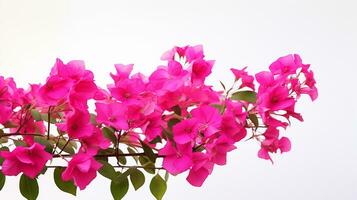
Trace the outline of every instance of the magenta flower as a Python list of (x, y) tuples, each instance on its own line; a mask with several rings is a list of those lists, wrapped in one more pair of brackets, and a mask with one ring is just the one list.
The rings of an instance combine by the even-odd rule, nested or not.
[(193, 166), (189, 172), (189, 174), (186, 179), (190, 184), (196, 187), (201, 187), (208, 176), (209, 175), (212, 173), (214, 167), (214, 163), (210, 161), (209, 156), (206, 154), (199, 152), (194, 152), (193, 155), (192, 160), (193, 158)]
[(197, 108), (196, 108), (191, 111), (192, 117), (193, 119), (197, 120), (198, 126), (198, 130), (202, 133), (203, 133), (205, 137), (209, 137), (214, 134), (218, 132), (221, 125), (222, 118), (219, 112), (216, 108), (207, 105), (203, 105)]
[(4, 175), (11, 176), (15, 176), (22, 172), (27, 176), (33, 179), (41, 172), (48, 160), (52, 158), (51, 154), (50, 154), (44, 150), (45, 147), (35, 142), (31, 147), (25, 147), (19, 146), (15, 148), (12, 152), (2, 151), (0, 155), (5, 159), (2, 165), (2, 171)]
[(126, 130), (129, 128), (128, 125), (127, 112), (127, 108), (126, 106), (122, 104), (117, 102), (112, 102), (114, 103), (96, 103), (96, 110), (97, 114), (98, 114), (96, 119), (98, 123), (102, 123), (106, 125), (111, 126), (117, 130)]
[(279, 139), (279, 130), (276, 128), (269, 127), (265, 132), (264, 134), (265, 138), (261, 143), (261, 148), (258, 153), (258, 157), (264, 159), (273, 161), (272, 160), (269, 154), (270, 153), (276, 153), (278, 149), (282, 153), (290, 151), (291, 147), (291, 143), (289, 139), (285, 137), (283, 137)]
[(77, 138), (82, 138), (90, 136), (93, 134), (93, 126), (90, 122), (90, 116), (88, 112), (84, 112), (79, 110), (75, 110), (74, 112), (69, 115), (65, 124), (60, 124), (58, 125), (60, 129), (64, 130), (68, 133), (69, 137), (74, 139)]
[(116, 64), (115, 66), (117, 73), (118, 74), (110, 74), (115, 83), (119, 82), (123, 80), (128, 79), (133, 69), (133, 64), (126, 65), (120, 64)]
[(64, 172), (62, 174), (62, 178), (64, 181), (68, 181), (73, 180), (75, 185), (79, 187), (81, 190), (85, 189), (88, 184), (96, 177), (97, 173), (97, 171), (103, 166), (99, 163), (92, 157), (93, 155), (86, 153), (82, 153), (82, 152), (75, 155), (68, 164), (68, 166)]
[(57, 104), (60, 100), (63, 100), (67, 98), (71, 87), (72, 86), (72, 82), (70, 80), (61, 78), (57, 76), (53, 76), (49, 77), (45, 85), (41, 86), (39, 90), (39, 96), (42, 101), (42, 103), (48, 105), (53, 106)]
[(214, 61), (196, 60), (192, 63), (191, 72), (191, 81), (193, 84), (194, 85), (203, 85), (206, 78), (210, 73), (211, 75), (213, 64), (214, 66)]
[(162, 94), (168, 91), (172, 92), (183, 86), (186, 80), (188, 79), (189, 75), (188, 71), (182, 69), (182, 65), (179, 62), (175, 61), (169, 61), (167, 69), (166, 67), (161, 67), (154, 71), (149, 78), (149, 86), (153, 91), (159, 93), (157, 94)]
[(192, 158), (191, 160), (192, 152), (192, 145), (188, 143), (183, 145), (179, 144), (177, 144), (175, 148), (171, 142), (167, 142), (164, 148), (163, 148), (159, 151), (159, 155), (163, 155), (165, 156), (163, 160), (163, 166), (167, 171), (173, 175), (176, 175), (181, 173), (187, 170), (191, 167), (192, 163)]
[(206, 145), (207, 150), (207, 154), (209, 154), (211, 158), (212, 162), (213, 162), (218, 165), (225, 165), (226, 163), (227, 153), (237, 148), (234, 145), (234, 141), (223, 135), (221, 136), (213, 142)]
[(174, 139), (176, 143), (181, 144), (191, 143), (195, 138), (198, 134), (198, 128), (197, 119), (187, 119), (189, 120), (184, 120), (180, 122), (173, 127), (173, 131)]
[(279, 58), (269, 66), (270, 71), (274, 74), (286, 75), (295, 74), (297, 69), (300, 67), (302, 67), (302, 61), (299, 55), (295, 54), (294, 55), (290, 54), (291, 55), (284, 56)]
[(239, 87), (239, 89), (246, 87), (251, 88), (253, 91), (255, 87), (254, 84), (254, 77), (250, 75), (245, 71), (247, 67), (244, 67), (244, 68), (240, 70), (232, 68), (231, 69), (231, 70), (235, 77), (236, 82), (237, 81), (241, 80), (242, 83), (241, 84)]

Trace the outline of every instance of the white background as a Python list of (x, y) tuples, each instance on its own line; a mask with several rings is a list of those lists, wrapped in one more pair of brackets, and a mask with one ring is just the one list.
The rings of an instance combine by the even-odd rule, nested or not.
[[(159, 59), (162, 53), (174, 45), (204, 44), (207, 59), (216, 59), (216, 65), (208, 82), (218, 87), (218, 79), (226, 82), (233, 78), (228, 68), (249, 66), (249, 71), (254, 73), (267, 68), (270, 63), (278, 57), (290, 53), (300, 53), (305, 63), (311, 63), (315, 72), (320, 95), (316, 102), (311, 103), (308, 98), (303, 98), (298, 107), (305, 119), (304, 123), (294, 122), (287, 132), (293, 143), (292, 152), (275, 158), (275, 164), (257, 158), (256, 153), (259, 147), (255, 142), (241, 143), (236, 151), (230, 154), (227, 166), (215, 168), (213, 173), (201, 188), (191, 187), (185, 180), (185, 175), (171, 177), (165, 199), (171, 200), (190, 199), (258, 199), (277, 200), (284, 199), (299, 200), (303, 199), (320, 200), (338, 199), (352, 200), (357, 198), (357, 149), (356, 104), (357, 2), (344, 0), (256, 1), (195, 1), (191, 0), (169, 1), (77, 1), (0, 0), (0, 75), (15, 77), (19, 85), (25, 87), (27, 82), (43, 83), (57, 56), (67, 61), (71, 59), (82, 59), (86, 61), (88, 68), (94, 71), (98, 85), (104, 86), (111, 81), (107, 73), (114, 71), (113, 63), (135, 63), (135, 71), (152, 72), (161, 61)], [(85, 191), (80, 192), (76, 198), (59, 191), (52, 180), (52, 172), (40, 179), (40, 200), (56, 199), (67, 200), (74, 199), (111, 199), (108, 181), (101, 177), (97, 178)], [(0, 194), (3, 199), (21, 199), (16, 178), (9, 178)], [(147, 185), (137, 193), (130, 189), (126, 199), (152, 199)]]

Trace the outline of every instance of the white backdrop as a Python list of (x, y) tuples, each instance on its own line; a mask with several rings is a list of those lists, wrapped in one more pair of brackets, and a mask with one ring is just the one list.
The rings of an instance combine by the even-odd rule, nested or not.
[[(218, 80), (225, 81), (232, 78), (228, 68), (248, 65), (251, 72), (257, 72), (268, 67), (271, 62), (278, 57), (290, 53), (300, 53), (305, 63), (311, 63), (315, 72), (320, 95), (316, 102), (312, 103), (305, 97), (297, 107), (303, 114), (305, 122), (300, 124), (296, 121), (288, 131), (294, 147), (290, 153), (275, 158), (275, 164), (257, 158), (258, 145), (253, 142), (242, 143), (235, 152), (230, 154), (228, 165), (224, 167), (217, 167), (201, 189), (192, 187), (185, 181), (185, 175), (171, 178), (165, 199), (171, 200), (190, 199), (194, 200), (203, 199), (209, 200), (218, 199), (292, 199), (330, 200), (335, 199), (351, 200), (357, 198), (357, 172), (356, 79), (357, 27), (356, 1), (340, 0), (316, 0), (222, 1), (194, 1), (190, 0), (170, 1), (116, 1), (63, 0), (53, 1), (0, 0), (0, 75), (15, 77), (20, 86), (25, 86), (29, 82), (43, 82), (56, 58), (85, 60), (88, 68), (94, 71), (97, 83), (104, 87), (110, 79), (108, 73), (114, 71), (113, 63), (135, 63), (136, 71), (142, 71), (147, 74), (155, 69), (160, 62), (161, 53), (175, 45), (203, 44), (208, 58), (216, 60), (216, 64), (208, 83), (218, 87)], [(59, 191), (52, 180), (52, 173), (40, 178), (40, 200), (57, 199), (63, 200), (80, 199), (111, 199), (108, 180), (99, 177), (84, 191), (80, 192), (76, 198)], [(9, 178), (0, 194), (3, 199), (21, 199), (18, 187), (18, 178)], [(125, 199), (152, 199), (147, 185), (138, 192), (130, 191)]]

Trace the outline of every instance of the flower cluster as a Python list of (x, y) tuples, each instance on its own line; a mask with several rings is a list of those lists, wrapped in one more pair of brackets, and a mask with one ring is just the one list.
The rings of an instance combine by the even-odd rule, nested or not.
[[(188, 171), (187, 181), (194, 186), (201, 186), (213, 170), (215, 165), (225, 165), (227, 161), (227, 153), (237, 148), (236, 144), (244, 139), (257, 141), (260, 147), (258, 157), (272, 161), (271, 153), (288, 152), (291, 147), (290, 139), (280, 133), (290, 125), (291, 117), (303, 121), (301, 115), (295, 111), (295, 104), (302, 94), (308, 94), (313, 101), (318, 96), (313, 73), (310, 69), (310, 65), (303, 64), (299, 55), (289, 55), (279, 58), (269, 66), (269, 71), (264, 71), (251, 75), (246, 71), (247, 67), (240, 69), (231, 68), (234, 78), (234, 84), (229, 89), (221, 82), (223, 90), (215, 90), (205, 81), (212, 71), (214, 61), (205, 59), (202, 45), (194, 46), (176, 47), (166, 52), (161, 58), (165, 63), (148, 76), (140, 73), (132, 73), (133, 65), (115, 64), (116, 72), (110, 74), (112, 81), (105, 89), (96, 85), (93, 72), (85, 68), (84, 61), (71, 61), (65, 64), (58, 58), (44, 84), (31, 84), (27, 90), (17, 87), (13, 79), (0, 77), (0, 132), (2, 175), (13, 176), (21, 173), (32, 181), (49, 168), (55, 168), (55, 182), (61, 190), (73, 194), (73, 188), (84, 189), (97, 176), (97, 172), (112, 180), (111, 190), (114, 197), (120, 199), (120, 193), (114, 189), (120, 186), (125, 195), (129, 177), (135, 189), (141, 188), (142, 173), (139, 169), (143, 169), (149, 173), (156, 174), (149, 185), (155, 197), (159, 200), (166, 189), (166, 184), (158, 173), (163, 169), (174, 176)], [(53, 165), (49, 161), (59, 160), (63, 165)], [(127, 157), (132, 157), (133, 166), (127, 165)]]

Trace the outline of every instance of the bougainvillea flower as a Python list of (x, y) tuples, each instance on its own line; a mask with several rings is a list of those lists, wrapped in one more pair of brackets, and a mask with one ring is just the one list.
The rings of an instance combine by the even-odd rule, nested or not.
[(242, 88), (247, 87), (252, 89), (253, 91), (255, 87), (254, 84), (254, 77), (250, 75), (245, 71), (247, 67), (244, 67), (244, 68), (240, 70), (238, 69), (231, 68), (231, 70), (235, 77), (236, 82), (237, 81), (241, 80), (242, 83), (241, 84), (239, 87), (239, 89)]
[(123, 80), (128, 79), (133, 69), (133, 64), (126, 65), (120, 64), (115, 64), (115, 66), (117, 74), (113, 74), (113, 73), (110, 74), (115, 83), (119, 82)]
[(85, 137), (82, 138), (83, 143), (82, 144), (85, 149), (91, 149), (95, 150), (102, 149), (107, 149), (110, 145), (111, 144), (109, 140), (105, 137), (104, 136), (100, 128), (94, 128), (92, 135)]
[(2, 174), (9, 176), (15, 176), (22, 172), (27, 176), (33, 179), (41, 172), (48, 160), (52, 158), (51, 154), (44, 150), (45, 147), (35, 142), (31, 147), (25, 147), (19, 146), (15, 148), (12, 152), (2, 151), (0, 155), (5, 159), (2, 165)]
[(295, 102), (294, 98), (290, 97), (289, 94), (289, 90), (285, 87), (278, 85), (277, 86), (270, 88), (264, 92), (262, 94), (258, 93), (258, 100), (259, 110), (263, 112), (270, 111), (268, 110), (275, 111), (282, 110), (287, 108), (295, 104)]
[(84, 112), (79, 110), (76, 110), (68, 116), (68, 117), (65, 124), (59, 124), (60, 129), (64, 130), (68, 133), (69, 137), (74, 139), (78, 138), (82, 138), (90, 136), (93, 134), (93, 126), (90, 122), (90, 115), (88, 112)]
[(192, 63), (191, 70), (191, 81), (193, 84), (194, 85), (202, 85), (204, 82), (207, 76), (209, 76), (210, 73), (211, 75), (213, 64), (214, 66), (214, 61), (196, 60)]
[(70, 80), (61, 78), (57, 76), (53, 76), (49, 77), (45, 85), (41, 86), (39, 90), (39, 96), (41, 99), (43, 104), (53, 106), (57, 104), (59, 100), (63, 100), (64, 99), (68, 96), (72, 83)]
[(261, 143), (261, 148), (258, 153), (258, 157), (263, 159), (270, 160), (271, 160), (269, 153), (276, 153), (278, 149), (282, 153), (290, 151), (291, 147), (291, 143), (289, 139), (285, 137), (281, 137), (279, 140), (279, 131), (277, 128), (273, 127), (268, 127), (264, 133), (265, 138)]
[(220, 126), (221, 124), (222, 118), (219, 112), (216, 108), (207, 105), (203, 105), (197, 108), (196, 108), (191, 111), (192, 117), (193, 118), (197, 120), (198, 124), (198, 130), (204, 134), (204, 136), (208, 137), (219, 131)]
[(173, 133), (175, 142), (179, 144), (185, 144), (193, 141), (193, 139), (197, 136), (198, 132), (198, 128), (197, 119), (188, 119), (180, 122), (173, 126)]
[(145, 86), (144, 82), (140, 79), (138, 78), (134, 78), (136, 79), (128, 79), (118, 82), (114, 85), (108, 87), (108, 88), (111, 93), (113, 97), (122, 102), (138, 102), (139, 95), (145, 91)]
[(192, 156), (192, 145), (188, 143), (183, 145), (178, 144), (177, 143), (176, 148), (169, 142), (167, 142), (164, 148), (163, 148), (159, 151), (159, 155), (161, 155), (165, 156), (163, 160), (163, 166), (170, 174), (175, 175), (176, 175), (183, 172), (187, 170), (191, 167), (192, 163), (191, 154)]
[(68, 164), (68, 166), (62, 174), (62, 178), (64, 181), (68, 181), (73, 180), (75, 185), (79, 187), (81, 190), (85, 189), (88, 184), (96, 177), (97, 173), (97, 171), (101, 168), (102, 164), (99, 163), (92, 157), (93, 155), (81, 152), (77, 154), (72, 158)]
[(96, 107), (97, 117), (96, 119), (98, 123), (102, 123), (106, 125), (114, 127), (117, 130), (127, 130), (128, 128), (127, 107), (121, 103), (115, 102), (111, 102), (113, 103), (96, 103), (95, 105)]
[(189, 172), (189, 174), (186, 179), (190, 184), (196, 187), (201, 187), (204, 182), (208, 176), (209, 175), (212, 173), (214, 167), (214, 163), (210, 161), (210, 159), (208, 155), (200, 152), (195, 152), (192, 157), (193, 161), (193, 166)]
[(164, 92), (168, 91), (172, 92), (183, 86), (186, 80), (188, 79), (189, 75), (188, 71), (182, 69), (182, 65), (179, 62), (175, 61), (169, 61), (168, 67), (160, 67), (155, 71), (153, 72), (149, 78), (149, 88), (150, 88), (155, 92), (159, 94), (163, 94)]
[(225, 165), (226, 163), (227, 153), (237, 148), (234, 145), (234, 141), (223, 135), (217, 139), (212, 142), (207, 144), (206, 146), (207, 150), (207, 155), (208, 153), (211, 158), (212, 162), (213, 162), (218, 165)]
[(279, 58), (275, 61), (269, 66), (270, 71), (274, 74), (286, 75), (295, 74), (297, 69), (300, 67), (302, 67), (302, 61), (299, 55), (295, 54), (291, 54)]

